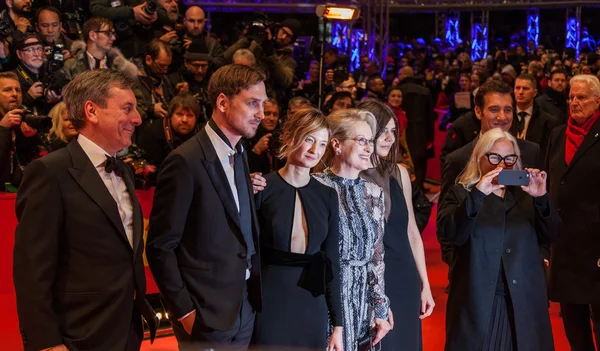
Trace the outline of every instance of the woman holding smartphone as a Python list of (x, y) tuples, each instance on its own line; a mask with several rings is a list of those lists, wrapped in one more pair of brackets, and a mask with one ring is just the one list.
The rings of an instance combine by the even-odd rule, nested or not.
[(482, 350), (505, 351), (516, 350), (523, 351), (554, 350), (552, 332), (547, 304), (545, 276), (539, 246), (551, 242), (560, 219), (546, 191), (546, 173), (535, 169), (526, 169), (529, 174), (529, 184), (524, 186), (506, 186), (498, 183), (498, 175), (505, 170), (521, 170), (520, 153), (515, 137), (497, 127), (480, 136), (468, 164), (453, 187), (449, 191), (438, 212), (438, 227), (443, 228), (442, 235), (455, 246), (456, 257), (451, 278), (447, 307), (445, 351)]

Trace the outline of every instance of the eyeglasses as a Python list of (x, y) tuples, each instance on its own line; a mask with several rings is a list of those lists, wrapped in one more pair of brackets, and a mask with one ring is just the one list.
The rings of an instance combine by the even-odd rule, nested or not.
[(518, 159), (518, 155), (514, 154), (508, 155), (503, 157), (500, 155), (496, 153), (486, 153), (485, 156), (487, 157), (488, 161), (491, 165), (498, 165), (503, 161), (506, 166), (512, 166), (516, 163)]
[(164, 72), (168, 71), (169, 65), (161, 65), (157, 63), (155, 62), (157, 61), (153, 61), (153, 65), (157, 67), (160, 71)]
[(36, 53), (40, 53), (44, 52), (44, 48), (42, 47), (29, 47), (22, 50), (20, 51), (26, 52), (30, 54), (35, 52)]
[(350, 138), (346, 140), (352, 140), (359, 144), (361, 146), (365, 146), (370, 145), (368, 146), (374, 147), (375, 142), (374, 141), (373, 139), (368, 139), (364, 137), (358, 137), (354, 138)]
[(105, 31), (94, 31), (97, 33), (102, 33), (108, 37), (110, 38), (111, 37), (116, 38), (116, 31), (112, 31), (109, 30)]

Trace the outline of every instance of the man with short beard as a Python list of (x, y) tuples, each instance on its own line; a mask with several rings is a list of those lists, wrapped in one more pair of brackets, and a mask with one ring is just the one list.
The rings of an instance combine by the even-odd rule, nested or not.
[(565, 72), (561, 70), (555, 70), (550, 75), (545, 93), (535, 99), (535, 103), (539, 106), (541, 110), (546, 112), (558, 119), (562, 124), (566, 124), (568, 115), (567, 112), (568, 107), (567, 98), (568, 94), (567, 83), (567, 76)]
[(180, 350), (229, 347), (238, 350), (247, 350), (253, 331), (255, 313), (261, 311), (260, 267), (258, 235), (258, 227), (247, 161), (247, 151), (242, 148), (241, 137), (253, 137), (264, 115), (263, 105), (267, 99), (263, 73), (244, 65), (229, 65), (221, 68), (213, 74), (209, 83), (208, 94), (213, 110), (212, 119), (198, 134), (170, 153), (162, 164), (159, 172), (146, 247), (147, 258), (170, 319)]
[(63, 48), (62, 52), (64, 61), (70, 57), (70, 51), (73, 41), (64, 35), (61, 31), (62, 28), (61, 15), (60, 11), (54, 7), (41, 7), (36, 13), (36, 29), (43, 42), (44, 46), (52, 46), (56, 44), (62, 44)]
[(29, 19), (32, 13), (32, 7), (31, 0), (5, 0), (7, 8), (0, 13), (0, 25), (7, 26), (10, 30), (13, 33), (7, 37), (2, 44), (4, 47), (4, 52), (5, 58), (1, 59), (2, 65), (2, 69), (6, 71), (15, 69), (18, 64), (18, 60), (16, 56), (14, 45), (20, 34), (33, 30)]

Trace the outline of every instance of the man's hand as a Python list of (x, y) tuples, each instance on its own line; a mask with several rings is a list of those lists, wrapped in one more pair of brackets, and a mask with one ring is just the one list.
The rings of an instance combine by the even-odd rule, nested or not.
[(22, 119), (21, 114), (25, 111), (21, 109), (15, 109), (10, 111), (6, 114), (4, 116), (0, 121), (0, 126), (4, 127), (5, 128), (10, 128), (12, 127), (20, 124)]
[(195, 321), (196, 313), (195, 309), (194, 311), (184, 318), (180, 320), (181, 323), (184, 328), (185, 332), (191, 335)]
[(192, 39), (188, 38), (189, 37), (184, 37), (183, 40), (183, 47), (186, 49), (188, 49), (192, 42)]
[(35, 99), (39, 98), (43, 96), (43, 86), (42, 82), (36, 82), (32, 84), (33, 85), (29, 88), (28, 93), (29, 95)]
[(17, 29), (23, 33), (25, 33), (27, 32), (27, 28), (31, 26), (31, 25), (30, 21), (26, 18), (24, 17), (20, 17), (16, 24)]
[(70, 58), (71, 58), (71, 52), (68, 50), (64, 49), (63, 51), (62, 49), (63, 61), (65, 61)]
[(56, 103), (63, 97), (54, 91), (48, 90), (46, 92), (46, 99), (48, 103), (52, 105)]
[(170, 44), (173, 42), (177, 39), (177, 32), (173, 30), (172, 30), (161, 36), (160, 37), (159, 39)]
[(23, 122), (22, 122), (20, 126), (20, 128), (22, 132), (25, 137), (31, 137), (37, 134), (37, 129), (35, 129), (29, 126), (27, 123)]
[(188, 82), (180, 82), (182, 83), (177, 83), (175, 87), (176, 89), (177, 94), (187, 94), (189, 91), (189, 86)]
[(255, 154), (260, 155), (268, 149), (270, 138), (272, 134), (268, 133), (261, 137), (252, 150)]
[(63, 344), (49, 348), (41, 350), (42, 351), (69, 351), (69, 349)]
[(141, 4), (134, 7), (133, 6), (134, 15), (135, 19), (139, 22), (144, 25), (147, 25), (152, 23), (157, 20), (157, 13), (155, 13), (151, 16), (150, 16), (144, 11), (145, 5), (146, 7), (146, 2), (145, 2)]
[(260, 191), (264, 190), (267, 184), (265, 179), (260, 172), (256, 172), (250, 174), (251, 181), (253, 189), (253, 193), (256, 194)]
[(4, 40), (0, 40), (0, 58), (5, 59), (8, 55), (10, 51), (9, 43), (8, 42)]
[(168, 112), (163, 108), (162, 103), (157, 103), (153, 105), (154, 115), (160, 118), (165, 118), (168, 114)]

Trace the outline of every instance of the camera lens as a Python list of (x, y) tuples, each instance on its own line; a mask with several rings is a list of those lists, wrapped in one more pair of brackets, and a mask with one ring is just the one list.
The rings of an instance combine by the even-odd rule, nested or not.
[(158, 5), (155, 1), (149, 0), (151, 1), (147, 1), (145, 6), (144, 9), (145, 13), (149, 15), (150, 16), (154, 15), (156, 13)]

